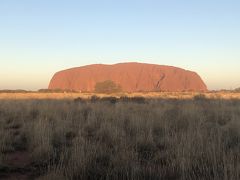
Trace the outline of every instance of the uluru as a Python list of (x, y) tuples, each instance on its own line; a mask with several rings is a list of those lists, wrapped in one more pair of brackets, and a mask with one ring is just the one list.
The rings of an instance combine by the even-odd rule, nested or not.
[(49, 84), (49, 89), (64, 89), (73, 90), (85, 92), (94, 92), (96, 84), (106, 81), (111, 81), (115, 83), (121, 87), (122, 91), (127, 92), (137, 92), (144, 91), (142, 92), (159, 91), (170, 91), (174, 92), (185, 91), (207, 91), (207, 87), (199, 75), (195, 72), (176, 67), (163, 65), (140, 63), (130, 62), (132, 63), (122, 63), (110, 65), (100, 64), (96, 64), (73, 68), (60, 71), (54, 74)]

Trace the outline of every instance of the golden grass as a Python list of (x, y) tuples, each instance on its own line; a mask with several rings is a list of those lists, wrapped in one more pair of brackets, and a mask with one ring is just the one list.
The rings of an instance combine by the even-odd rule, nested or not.
[[(240, 100), (207, 99), (203, 96), (196, 96), (192, 100), (154, 99), (148, 99), (144, 102), (140, 99), (121, 99), (114, 103), (106, 100), (86, 101), (60, 100), (0, 100), (0, 179), (3, 179), (16, 172), (25, 173), (31, 173), (30, 179), (38, 178), (43, 180), (62, 179), (115, 179), (119, 180), (126, 179), (136, 180), (161, 179), (185, 180), (200, 179), (222, 179), (235, 180), (240, 179)], [(5, 159), (1, 157), (11, 157), (16, 152), (30, 156), (26, 167), (17, 161), (18, 166), (9, 166), (9, 158)]]
[(206, 93), (190, 92), (157, 92), (137, 93), (123, 93), (107, 94), (87, 93), (46, 93), (33, 92), (29, 93), (0, 93), (0, 99), (74, 99), (80, 97), (84, 99), (87, 99), (93, 96), (103, 97), (107, 97), (111, 96), (116, 97), (118, 98), (123, 96), (130, 97), (137, 97), (139, 96), (147, 98), (153, 98), (174, 99), (191, 99), (196, 96), (200, 94), (203, 94), (206, 98), (217, 99), (219, 98), (224, 99), (240, 99), (240, 93), (226, 92), (213, 92), (215, 93), (210, 92)]

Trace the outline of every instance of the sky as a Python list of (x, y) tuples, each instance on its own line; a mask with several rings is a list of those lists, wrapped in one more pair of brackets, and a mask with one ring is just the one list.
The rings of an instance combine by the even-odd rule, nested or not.
[(123, 62), (140, 62), (175, 66), (197, 72), (205, 82), (210, 90), (225, 89), (233, 89), (240, 86), (240, 0), (204, 0), (198, 1), (188, 0), (65, 0), (0, 0), (0, 89), (18, 89), (35, 90), (48, 87), (48, 83), (55, 72), (69, 68), (98, 63), (105, 64), (113, 64)]

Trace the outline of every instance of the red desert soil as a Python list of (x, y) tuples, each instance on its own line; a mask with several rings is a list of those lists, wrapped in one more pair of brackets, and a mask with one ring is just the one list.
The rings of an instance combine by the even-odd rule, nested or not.
[(20, 167), (22, 168), (27, 166), (30, 165), (31, 161), (30, 157), (29, 152), (23, 151), (16, 151), (8, 155), (7, 162), (8, 165), (11, 166), (16, 167)]
[[(34, 170), (31, 166), (31, 159), (30, 154), (28, 151), (24, 150), (16, 150), (14, 151), (10, 151), (5, 153), (5, 159), (4, 166), (0, 167), (0, 179), (3, 180), (26, 180), (33, 179), (34, 171)], [(5, 128), (5, 130), (10, 131), (14, 134), (15, 133), (16, 135), (18, 131), (21, 127), (22, 126), (18, 126), (14, 125), (16, 126), (9, 126)]]
[(5, 180), (27, 180), (32, 179), (33, 175), (32, 168), (30, 168), (31, 164), (30, 154), (28, 152), (22, 151), (17, 151), (7, 155), (7, 160), (6, 165), (7, 163), (7, 169), (5, 173), (0, 173), (0, 179)]
[(69, 89), (73, 90), (93, 92), (95, 88), (96, 83), (105, 81), (110, 80), (121, 86), (122, 90), (127, 92), (150, 91), (207, 91), (207, 87), (203, 81), (197, 73), (179, 68), (176, 67), (159, 65), (140, 63), (122, 63), (118, 64), (110, 65), (99, 64), (91, 65), (80, 67), (73, 68), (61, 71), (56, 73), (52, 78), (49, 85), (49, 89)]

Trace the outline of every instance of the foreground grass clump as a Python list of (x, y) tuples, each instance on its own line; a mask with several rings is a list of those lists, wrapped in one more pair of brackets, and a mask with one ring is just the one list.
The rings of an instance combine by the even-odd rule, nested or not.
[[(74, 100), (0, 100), (0, 178), (16, 175), (16, 172), (27, 174), (30, 178), (47, 179), (228, 179), (233, 180), (240, 179), (240, 100), (235, 100), (207, 99), (200, 96), (192, 100), (160, 99), (145, 99), (141, 97), (133, 98), (123, 97), (119, 99), (112, 97), (102, 99), (95, 97), (89, 100), (78, 99)], [(20, 162), (19, 158), (12, 158), (16, 153), (26, 157)], [(25, 168), (18, 172), (19, 167)]]

